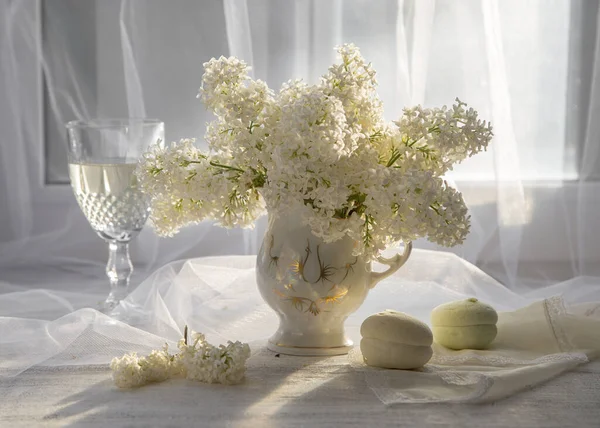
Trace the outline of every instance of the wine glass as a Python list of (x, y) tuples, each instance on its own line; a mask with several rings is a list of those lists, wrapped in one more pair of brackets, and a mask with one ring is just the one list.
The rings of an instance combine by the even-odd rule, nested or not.
[(142, 229), (150, 213), (150, 200), (138, 187), (135, 171), (139, 159), (152, 143), (164, 140), (164, 124), (159, 120), (147, 119), (121, 118), (123, 119), (97, 119), (72, 121), (67, 123), (69, 172), (71, 183), (77, 202), (95, 232), (108, 243), (109, 254), (106, 272), (110, 282), (111, 291), (102, 308), (105, 312), (111, 311), (128, 293), (129, 282), (133, 269), (129, 254), (129, 243)]

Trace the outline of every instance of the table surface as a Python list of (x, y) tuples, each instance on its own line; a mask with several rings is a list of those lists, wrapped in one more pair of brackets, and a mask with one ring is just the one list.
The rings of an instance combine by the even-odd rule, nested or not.
[[(132, 390), (118, 390), (112, 382), (110, 371), (106, 366), (35, 367), (13, 378), (0, 378), (0, 427), (63, 426), (110, 426), (114, 427), (183, 426), (231, 426), (238, 427), (299, 426), (322, 427), (330, 426), (507, 427), (600, 427), (600, 364), (586, 365), (541, 385), (493, 404), (408, 404), (385, 407), (368, 387), (362, 374), (349, 367), (347, 356), (322, 358), (278, 356), (265, 350), (259, 350), (255, 362), (250, 365), (245, 382), (236, 386), (208, 385), (177, 379)], [(60, 284), (65, 290), (78, 282), (62, 270), (43, 273), (45, 283)], [(3, 280), (23, 284), (23, 288), (35, 287), (38, 276), (27, 270), (27, 274), (2, 272)], [(93, 290), (89, 280), (84, 282), (89, 289), (80, 291), (90, 294)], [(1, 292), (17, 291), (14, 287), (5, 286)], [(79, 306), (80, 301), (73, 297), (72, 306)]]
[(235, 386), (208, 385), (177, 379), (132, 390), (119, 390), (113, 384), (107, 367), (89, 367), (34, 368), (16, 377), (0, 381), (0, 426), (12, 427), (51, 426), (109, 426), (113, 427), (184, 426), (235, 426), (246, 427), (291, 426), (407, 426), (430, 427), (600, 427), (600, 373), (588, 371), (585, 366), (532, 389), (493, 404), (466, 405), (462, 404), (410, 404), (387, 407), (378, 400), (361, 377), (348, 366), (347, 357), (311, 358), (268, 355), (263, 358), (271, 358), (269, 366), (250, 368), (245, 383)]

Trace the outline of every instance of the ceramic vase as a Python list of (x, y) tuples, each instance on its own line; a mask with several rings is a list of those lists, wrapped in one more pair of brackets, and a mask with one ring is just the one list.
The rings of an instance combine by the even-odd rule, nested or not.
[(372, 288), (380, 281), (398, 270), (410, 256), (412, 244), (407, 242), (403, 253), (391, 258), (380, 257), (376, 260), (388, 266), (384, 272), (372, 272), (371, 263), (363, 257), (352, 255), (356, 242), (347, 236), (333, 243), (327, 243), (313, 234), (308, 226), (302, 225), (300, 219), (293, 216), (277, 217), (270, 216), (267, 230), (257, 258), (257, 283), (261, 294), (265, 301), (279, 316), (279, 327), (268, 343), (268, 348), (273, 351), (290, 355), (338, 355), (347, 353), (352, 347), (352, 342), (344, 333), (344, 323), (348, 316), (359, 308)]

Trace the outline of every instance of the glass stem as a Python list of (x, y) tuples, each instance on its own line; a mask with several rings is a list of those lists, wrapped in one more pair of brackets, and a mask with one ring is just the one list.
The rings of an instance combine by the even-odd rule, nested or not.
[(111, 291), (105, 305), (107, 309), (111, 309), (115, 307), (121, 299), (127, 296), (130, 277), (133, 271), (133, 266), (129, 254), (129, 242), (109, 241), (109, 256), (106, 271), (110, 281)]

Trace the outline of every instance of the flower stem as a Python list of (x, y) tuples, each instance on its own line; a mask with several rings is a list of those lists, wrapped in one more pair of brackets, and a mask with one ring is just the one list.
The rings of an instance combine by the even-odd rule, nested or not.
[(238, 168), (222, 164), (219, 163), (214, 161), (211, 161), (209, 162), (211, 166), (222, 168), (242, 173), (246, 172), (242, 169)]

